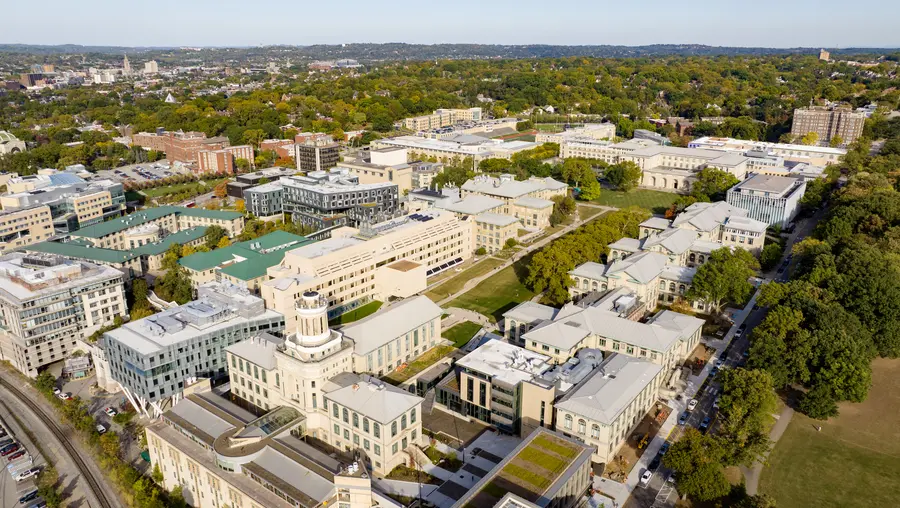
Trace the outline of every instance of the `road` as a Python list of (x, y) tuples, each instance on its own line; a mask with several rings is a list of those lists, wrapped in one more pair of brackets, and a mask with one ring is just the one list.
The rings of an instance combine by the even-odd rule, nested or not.
[[(679, 497), (672, 484), (665, 482), (672, 471), (661, 465), (655, 472), (648, 486), (634, 488), (626, 507), (673, 507)], [(733, 368), (744, 365), (746, 353), (750, 347), (750, 337), (754, 328), (760, 324), (766, 315), (768, 309), (759, 307), (749, 312), (743, 321), (734, 323), (737, 329), (745, 329), (741, 337), (735, 338), (736, 332), (734, 326), (724, 338), (732, 341), (725, 349), (726, 355), (715, 359), (724, 361), (724, 368)], [(716, 423), (716, 410), (713, 406), (721, 387), (715, 379), (710, 376), (695, 396), (698, 401), (697, 407), (690, 413), (686, 424), (677, 426), (668, 437), (669, 442), (677, 441), (687, 427), (698, 428), (704, 418), (709, 417), (713, 420), (710, 431), (715, 433)], [(798, 221), (794, 233), (788, 237), (782, 263), (764, 275), (767, 280), (778, 278), (788, 279), (793, 266), (779, 272), (781, 266), (792, 258), (790, 253), (793, 245), (810, 235), (815, 226), (824, 217), (824, 209), (809, 218)], [(793, 411), (783, 411), (770, 437), (774, 442), (780, 437), (789, 422)], [(748, 486), (752, 486), (755, 493), (762, 467), (761, 463), (744, 470)]]
[(38, 436), (42, 444), (52, 445), (53, 450), (57, 448), (58, 470), (62, 476), (64, 466), (68, 477), (83, 484), (82, 489), (90, 507), (111, 508), (122, 506), (115, 492), (108, 484), (100, 468), (73, 438), (73, 431), (66, 425), (59, 424), (53, 408), (31, 387), (20, 380), (4, 372), (0, 374), (0, 393), (5, 404), (30, 422), (29, 429)]

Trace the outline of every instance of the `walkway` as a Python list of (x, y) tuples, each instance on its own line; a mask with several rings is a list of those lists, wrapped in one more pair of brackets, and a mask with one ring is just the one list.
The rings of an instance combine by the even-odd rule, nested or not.
[(448, 316), (442, 320), (442, 330), (445, 330), (457, 324), (468, 321), (474, 322), (488, 328), (493, 327), (490, 321), (486, 316), (474, 311), (457, 307), (451, 307), (444, 309)]
[[(769, 438), (771, 445), (769, 452), (766, 454), (766, 458), (785, 431), (793, 416), (794, 410), (788, 405), (786, 405), (779, 415), (773, 415), (777, 420), (770, 431)], [(741, 470), (744, 475), (747, 493), (750, 495), (756, 495), (758, 491), (759, 483), (765, 460), (755, 463), (752, 468), (741, 467)]]
[[(585, 220), (578, 219), (559, 231), (520, 250), (508, 260), (491, 271), (467, 281), (461, 290), (436, 303), (440, 306), (444, 306), (470, 290), (486, 279), (498, 272), (510, 266), (533, 251), (538, 250), (554, 240), (572, 231), (597, 217), (597, 214)], [(616, 210), (617, 208), (591, 204), (579, 203), (579, 206), (583, 206), (602, 209), (605, 212)], [(464, 275), (464, 272), (458, 276)]]

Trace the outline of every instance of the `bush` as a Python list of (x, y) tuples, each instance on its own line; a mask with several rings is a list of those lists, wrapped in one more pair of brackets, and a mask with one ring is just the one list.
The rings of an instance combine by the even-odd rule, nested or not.
[(475, 255), (481, 256), (486, 254), (487, 252), (485, 248), (485, 247), (482, 246), (475, 250)]
[(769, 270), (775, 267), (778, 263), (783, 255), (784, 247), (780, 242), (772, 242), (765, 246), (760, 255), (760, 264), (763, 270)]
[(518, 241), (514, 238), (510, 238), (506, 240), (505, 245), (506, 248), (512, 248), (518, 245)]
[(534, 129), (534, 125), (532, 121), (530, 120), (524, 120), (526, 121), (521, 121), (516, 124), (516, 128), (518, 132), (528, 131)]

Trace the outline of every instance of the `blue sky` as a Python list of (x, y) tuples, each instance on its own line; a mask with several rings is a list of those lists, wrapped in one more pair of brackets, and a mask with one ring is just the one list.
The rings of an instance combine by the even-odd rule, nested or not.
[(367, 42), (526, 44), (607, 44), (638, 45), (660, 43), (692, 43), (727, 46), (804, 47), (900, 47), (900, 2), (893, 0), (856, 0), (849, 8), (844, 0), (773, 0), (698, 2), (647, 0), (452, 0), (448, 1), (408, 0), (313, 0), (155, 0), (131, 2), (104, 0), (5, 1), (0, 22), (0, 43), (116, 45), (129, 46), (243, 46), (263, 44), (288, 44), (295, 45)]

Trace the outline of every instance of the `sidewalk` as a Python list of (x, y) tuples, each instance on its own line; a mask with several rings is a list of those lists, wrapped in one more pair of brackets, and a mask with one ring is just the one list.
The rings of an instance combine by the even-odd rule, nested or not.
[[(594, 488), (613, 498), (619, 507), (623, 506), (638, 485), (641, 473), (647, 469), (649, 464), (657, 455), (663, 444), (678, 427), (677, 422), (679, 415), (686, 410), (687, 402), (694, 397), (707, 378), (715, 363), (710, 360), (698, 376), (690, 376), (681, 400), (670, 399), (669, 404), (673, 410), (636, 464), (632, 468), (624, 484), (600, 477), (594, 477)], [(722, 340), (716, 340), (714, 344), (706, 344), (715, 349), (714, 356), (718, 358), (731, 342), (735, 333), (752, 311), (758, 295), (758, 289), (747, 304), (735, 317), (734, 323)]]

